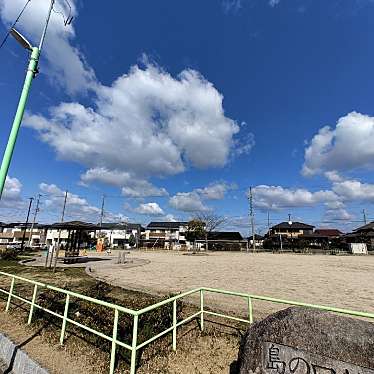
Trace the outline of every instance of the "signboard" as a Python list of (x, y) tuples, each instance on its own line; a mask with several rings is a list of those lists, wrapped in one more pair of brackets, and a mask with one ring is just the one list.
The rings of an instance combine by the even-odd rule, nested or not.
[(262, 363), (265, 373), (274, 374), (374, 374), (374, 370), (362, 367), (356, 365), (331, 358), (309, 353), (289, 346), (269, 342), (265, 342), (263, 345), (263, 363)]

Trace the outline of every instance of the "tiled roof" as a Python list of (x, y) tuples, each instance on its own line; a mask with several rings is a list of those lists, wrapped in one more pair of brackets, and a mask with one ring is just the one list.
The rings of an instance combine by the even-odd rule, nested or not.
[(286, 229), (290, 228), (295, 229), (303, 229), (310, 230), (314, 228), (315, 226), (299, 222), (291, 222), (291, 224), (288, 222), (282, 222), (272, 227), (272, 229)]
[(239, 240), (243, 240), (243, 239), (242, 235), (238, 232), (209, 232), (208, 235), (208, 240), (232, 240), (234, 241)]
[(150, 222), (147, 226), (147, 228), (160, 228), (169, 229), (174, 228), (172, 229), (177, 229), (181, 226), (187, 226), (188, 224), (188, 222), (160, 222), (152, 221), (154, 222)]
[(370, 222), (370, 223), (360, 227), (354, 230), (355, 231), (359, 231), (374, 230), (374, 221), (372, 222)]
[(315, 234), (322, 236), (333, 237), (340, 236), (344, 234), (339, 230), (337, 229), (316, 229), (315, 232)]
[(118, 223), (114, 222), (115, 223), (102, 223), (102, 224), (101, 228), (105, 230), (136, 230), (141, 230), (142, 228), (143, 227), (139, 224), (133, 223), (125, 223), (127, 222), (122, 223)]

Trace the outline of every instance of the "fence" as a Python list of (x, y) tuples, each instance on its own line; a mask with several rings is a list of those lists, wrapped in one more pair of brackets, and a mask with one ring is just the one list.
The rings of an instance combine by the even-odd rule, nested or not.
[[(10, 278), (11, 282), (9, 291), (0, 288), (1, 293), (8, 295), (5, 311), (8, 311), (10, 307), (12, 298), (22, 301), (30, 305), (28, 321), (31, 325), (34, 309), (38, 308), (56, 317), (62, 319), (62, 323), (60, 337), (60, 344), (63, 345), (67, 323), (70, 323), (79, 327), (111, 342), (110, 374), (114, 374), (116, 351), (118, 345), (131, 351), (131, 355), (130, 374), (135, 374), (136, 370), (136, 361), (137, 351), (159, 338), (171, 332), (172, 334), (172, 348), (176, 351), (177, 339), (177, 328), (180, 326), (197, 318), (200, 318), (200, 329), (204, 330), (204, 315), (211, 315), (249, 324), (253, 323), (253, 300), (260, 300), (280, 304), (313, 308), (358, 317), (362, 317), (374, 319), (374, 313), (360, 312), (338, 308), (311, 304), (242, 293), (203, 287), (186, 292), (180, 294), (155, 304), (139, 310), (134, 310), (59, 288), (54, 286), (31, 280), (12, 274), (6, 273), (0, 271), (0, 275)], [(79, 299), (94, 303), (114, 310), (113, 330), (112, 336), (108, 336), (102, 333), (80, 323), (68, 317), (70, 299), (73, 297)], [(139, 345), (137, 341), (138, 335), (138, 321), (140, 316), (169, 303), (173, 303), (173, 325)], [(246, 301), (248, 314), (247, 319), (240, 318), (210, 311), (204, 308), (204, 296), (208, 293), (213, 293), (234, 296), (242, 298)], [(65, 305), (63, 315), (50, 310), (37, 304), (37, 297), (38, 291), (43, 288), (51, 290), (65, 295)], [(193, 294), (199, 294), (200, 300), (200, 306), (199, 311), (180, 321), (177, 321), (177, 300)], [(131, 345), (122, 342), (117, 339), (117, 333), (119, 313), (125, 313), (133, 317), (133, 323), (132, 340)], [(14, 288), (16, 280), (28, 283), (34, 286), (31, 300), (26, 299), (14, 293)]]

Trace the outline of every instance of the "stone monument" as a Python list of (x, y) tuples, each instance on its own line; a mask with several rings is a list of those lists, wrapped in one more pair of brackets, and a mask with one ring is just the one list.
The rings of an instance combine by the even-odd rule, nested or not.
[(292, 307), (276, 313), (259, 322), (254, 323), (247, 331), (242, 340), (237, 363), (237, 373), (244, 374), (256, 373), (279, 374), (374, 374), (374, 323), (342, 316), (309, 308)]

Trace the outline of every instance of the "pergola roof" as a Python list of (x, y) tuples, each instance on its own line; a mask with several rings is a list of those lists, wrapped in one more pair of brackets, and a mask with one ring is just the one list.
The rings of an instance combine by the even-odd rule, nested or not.
[(55, 229), (76, 230), (87, 230), (89, 231), (100, 230), (100, 226), (95, 224), (83, 222), (81, 221), (69, 221), (67, 222), (55, 223), (50, 226), (51, 229)]

